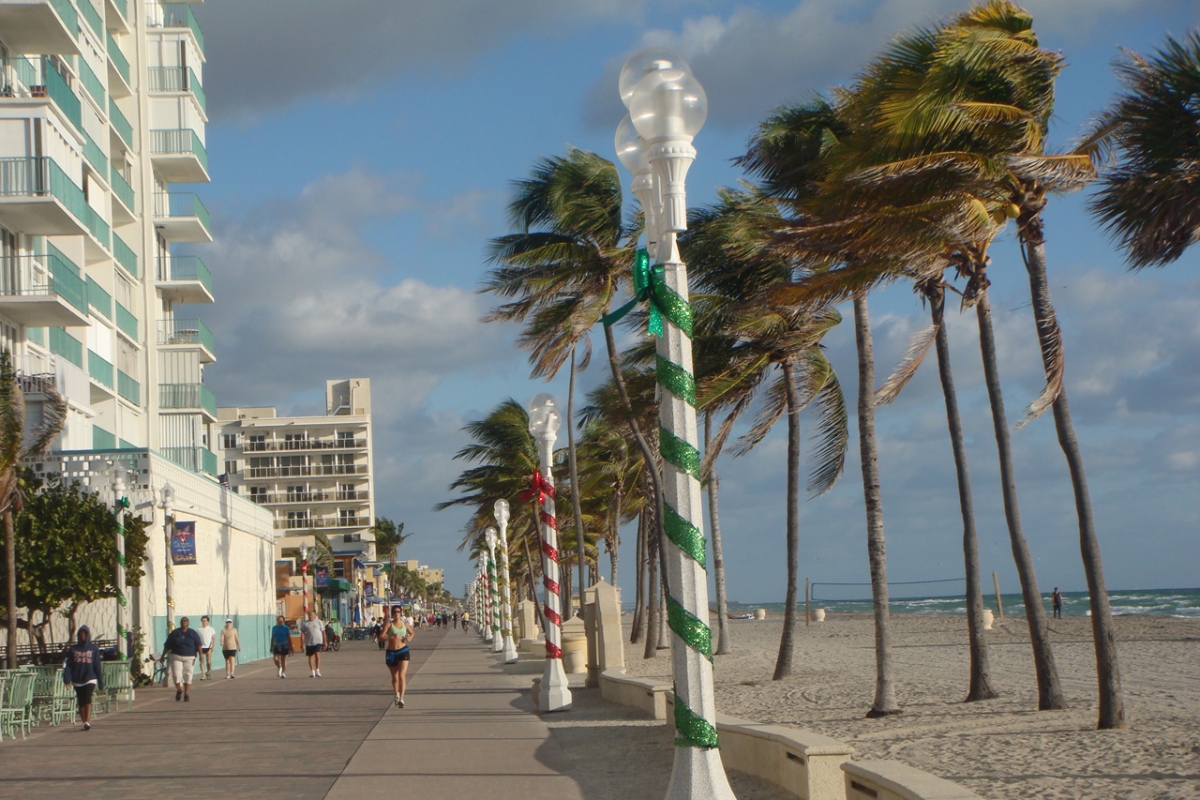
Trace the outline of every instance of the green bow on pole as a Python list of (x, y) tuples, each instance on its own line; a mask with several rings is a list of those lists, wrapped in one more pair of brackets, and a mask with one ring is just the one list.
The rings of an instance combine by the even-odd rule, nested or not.
[(691, 339), (693, 328), (692, 310), (686, 300), (666, 285), (664, 277), (664, 268), (662, 264), (651, 265), (647, 250), (638, 248), (633, 267), (633, 281), (634, 297), (622, 307), (602, 317), (603, 325), (610, 327), (625, 316), (640, 302), (649, 302), (648, 330), (650, 334), (661, 338), (664, 332), (663, 321), (664, 316)]

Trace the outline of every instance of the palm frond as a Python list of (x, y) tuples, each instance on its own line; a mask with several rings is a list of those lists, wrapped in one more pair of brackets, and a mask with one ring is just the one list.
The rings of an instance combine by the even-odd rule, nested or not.
[(938, 329), (936, 325), (931, 325), (915, 333), (910, 339), (908, 348), (896, 368), (875, 394), (874, 403), (878, 406), (888, 405), (894, 401), (902, 390), (916, 373), (935, 341)]

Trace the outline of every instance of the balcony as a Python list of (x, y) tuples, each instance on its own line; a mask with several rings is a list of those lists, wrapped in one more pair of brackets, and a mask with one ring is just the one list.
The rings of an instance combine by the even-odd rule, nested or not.
[(217, 416), (215, 396), (208, 387), (200, 383), (179, 383), (175, 384), (160, 384), (159, 404), (161, 409), (185, 411), (196, 413), (203, 413), (210, 417), (210, 421), (215, 422)]
[(245, 476), (254, 479), (261, 478), (314, 477), (336, 475), (365, 475), (368, 471), (367, 465), (312, 465), (269, 467), (248, 467), (245, 471)]
[(242, 448), (244, 452), (285, 452), (336, 449), (365, 449), (367, 445), (367, 439), (337, 439), (329, 440), (309, 439), (293, 440), (260, 441), (243, 441)]
[[(78, 61), (77, 68), (80, 80), (87, 92), (95, 101), (101, 112), (105, 107), (106, 94), (103, 83), (82, 57)], [(81, 4), (86, 4), (89, 0), (80, 0)]]
[(134, 142), (132, 125), (121, 111), (117, 105), (114, 98), (109, 97), (109, 119), (112, 126), (124, 145), (129, 149), (133, 149)]
[(201, 363), (212, 363), (216, 361), (214, 337), (210, 329), (199, 319), (177, 319), (158, 321), (158, 335), (157, 342), (160, 346), (191, 350), (199, 349)]
[(109, 78), (109, 85), (110, 93), (123, 97), (130, 96), (132, 92), (131, 69), (128, 60), (111, 33), (106, 33), (106, 47), (108, 56)]
[(92, 0), (76, 0), (79, 10), (93, 32), (98, 37), (103, 35), (104, 30), (103, 21), (100, 14), (92, 3)]
[[(115, 165), (110, 165), (109, 176), (109, 182), (114, 196), (119, 202), (113, 205), (114, 221), (119, 220), (126, 223), (136, 221), (135, 210), (135, 194), (134, 190), (124, 176), (116, 169)], [(117, 247), (117, 238), (114, 233), (114, 248)]]
[(138, 266), (136, 253), (128, 246), (120, 236), (114, 233), (113, 236), (113, 253), (116, 260), (127, 272), (135, 278), (139, 276)]
[(0, 223), (10, 229), (32, 234), (53, 235), (78, 235), (90, 233), (106, 250), (111, 247), (111, 229), (98, 212), (89, 205), (81, 188), (72, 181), (53, 159), (44, 157), (0, 158)]
[(131, 312), (118, 302), (115, 302), (115, 320), (119, 329), (135, 343), (139, 343), (139, 325), (137, 317)]
[(83, 130), (84, 143), (83, 150), (83, 154), (88, 164), (90, 164), (96, 175), (107, 182), (109, 174), (109, 162), (103, 150), (87, 132)]
[(150, 130), (150, 149), (155, 170), (168, 182), (195, 183), (209, 181), (208, 158), (205, 147), (198, 134), (192, 129), (173, 129), (171, 130)]
[(117, 449), (117, 440), (114, 434), (97, 426), (93, 426), (93, 450), (113, 450)]
[(10, 51), (32, 53), (76, 54), (80, 53), (77, 38), (78, 14), (71, 0), (0, 0), (0, 30), (4, 30), (4, 40)]
[(110, 28), (123, 31), (127, 33), (131, 30), (129, 24), (131, 19), (130, 15), (129, 0), (107, 0), (106, 21)]
[(179, 66), (169, 66), (165, 67), (152, 67), (148, 69), (149, 81), (149, 89), (152, 93), (178, 95), (184, 94), (189, 95), (193, 98), (202, 115), (206, 116), (206, 98), (202, 84), (192, 68)]
[(89, 325), (87, 286), (85, 280), (70, 266), (56, 255), (40, 256), (11, 256), (0, 258), (0, 313), (15, 323), (32, 327), (80, 327)]
[(113, 301), (111, 295), (98, 284), (90, 275), (86, 280), (86, 284), (89, 304), (90, 308), (97, 311), (108, 320), (112, 320), (113, 314)]
[(334, 502), (366, 502), (368, 493), (364, 491), (360, 492), (337, 492), (311, 491), (309, 492), (281, 492), (262, 494), (252, 494), (248, 496), (252, 501), (261, 505), (296, 504), (304, 504)]
[(194, 192), (170, 192), (154, 194), (154, 225), (166, 239), (172, 242), (212, 242), (211, 225), (208, 211)]
[(193, 256), (169, 256), (159, 257), (157, 271), (157, 287), (164, 299), (177, 303), (214, 303), (211, 274), (199, 257)]
[(347, 528), (357, 528), (366, 527), (368, 522), (366, 517), (331, 517), (309, 517), (277, 518), (274, 522), (274, 527), (279, 530), (301, 530)]
[(117, 389), (120, 396), (134, 405), (140, 405), (140, 386), (139, 382), (124, 372), (119, 370), (117, 372)]
[(88, 352), (88, 368), (89, 376), (95, 381), (111, 391), (115, 388), (114, 375), (114, 367), (110, 362), (89, 349)]
[(150, 3), (147, 7), (147, 25), (152, 28), (161, 28), (166, 31), (191, 33), (198, 49), (203, 54), (204, 48), (204, 38), (201, 30), (188, 3), (174, 2), (166, 3)]
[(166, 447), (161, 449), (162, 455), (177, 465), (194, 472), (203, 472), (215, 477), (217, 473), (217, 459), (216, 454), (202, 447)]

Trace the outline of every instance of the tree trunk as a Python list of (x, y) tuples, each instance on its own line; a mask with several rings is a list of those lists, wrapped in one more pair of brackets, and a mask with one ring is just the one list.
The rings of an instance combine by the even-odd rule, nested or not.
[(998, 371), (995, 342), (988, 295), (986, 289), (977, 295), (976, 304), (983, 364), (999, 457), (1003, 500), (1015, 564), (1020, 582), (1033, 651), (1038, 687), (1038, 710), (1065, 709), (1067, 705), (1060, 685), (1049, 639), (1045, 613), (1038, 587), (1033, 560), (1022, 530), (1018, 504), (1010, 438)]
[[(1113, 622), (1082, 456), (1071, 418), (1065, 384), (1053, 405), (1056, 434), (1069, 468), (1077, 513), (1082, 560), (1088, 584), (1094, 647), (1097, 664), (1099, 699), (1098, 729), (1123, 728), (1125, 717)], [(1029, 276), (1037, 331), (1045, 368), (1049, 375), (1056, 356), (1062, 358), (1062, 341), (1047, 281), (1045, 247), (1040, 216), (1035, 216), (1020, 227), (1024, 244), (1023, 251)]]
[[(532, 600), (531, 600), (534, 605), (539, 626), (544, 632), (546, 629), (546, 623), (538, 597), (537, 584), (534, 572), (534, 563), (529, 544), (529, 536), (521, 537), (526, 559), (528, 582)], [(538, 528), (535, 522), (535, 530)]]
[(773, 680), (779, 680), (792, 675), (795, 638), (798, 612), (799, 528), (799, 481), (801, 444), (799, 419), (800, 403), (795, 381), (794, 366), (788, 358), (781, 363), (785, 384), (787, 403), (787, 428), (788, 432), (786, 486), (786, 531), (787, 581), (783, 627)]
[(612, 586), (618, 587), (618, 569), (620, 538), (620, 529), (623, 501), (620, 483), (618, 482), (614, 492), (614, 497), (612, 513), (609, 548), (611, 574), (610, 579)]
[(892, 678), (889, 624), (889, 607), (881, 487), (874, 427), (874, 372), (873, 347), (866, 294), (861, 292), (854, 297), (853, 303), (859, 374), (858, 397), (858, 421), (860, 440), (860, 453), (867, 524), (867, 541), (874, 611), (876, 664), (877, 673), (875, 699), (866, 717), (873, 718), (900, 713)]
[(648, 564), (647, 550), (646, 513), (643, 509), (638, 516), (635, 569), (636, 567), (635, 603), (630, 642), (637, 643), (641, 637), (645, 621), (645, 594)]
[(649, 582), (646, 604), (646, 617), (647, 621), (644, 654), (644, 658), (648, 659), (656, 657), (657, 651), (659, 620), (659, 610), (658, 559), (656, 537), (652, 535), (647, 535), (647, 562)]
[[(575, 389), (576, 367), (576, 350), (572, 346), (567, 407), (567, 429), (569, 465), (569, 478), (571, 482), (572, 506), (576, 531), (579, 587), (578, 595), (582, 603), (586, 586), (585, 578), (586, 558), (578, 474), (575, 442), (573, 409)], [(568, 613), (571, 606), (566, 606)]]
[(978, 542), (964, 437), (952, 374), (948, 337), (944, 321), (945, 287), (939, 284), (934, 291), (926, 293), (931, 305), (932, 321), (936, 329), (936, 347), (939, 374), (945, 402), (949, 432), (956, 471), (961, 514), (963, 521), (963, 545), (966, 586), (966, 603), (969, 635), (970, 669), (969, 690), (965, 702), (971, 702), (995, 698), (999, 694), (991, 687), (989, 658), (983, 619), (984, 604), (979, 568)]
[[(718, 511), (719, 482), (715, 467), (716, 460), (714, 457), (707, 480), (710, 522), (713, 554), (713, 569), (718, 620), (718, 639), (715, 655), (728, 654), (731, 650), (723, 552)], [(712, 439), (712, 415), (709, 411), (704, 418), (704, 428), (706, 455)]]
[(18, 669), (16, 580), (15, 547), (13, 516), (11, 506), (3, 512), (3, 521), (5, 537), (6, 598), (7, 624), (6, 653), (8, 669)]

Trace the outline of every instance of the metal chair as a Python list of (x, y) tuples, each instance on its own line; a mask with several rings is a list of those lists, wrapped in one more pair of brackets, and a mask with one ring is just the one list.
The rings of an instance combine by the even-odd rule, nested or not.
[(127, 661), (117, 661), (113, 662), (103, 662), (102, 666), (105, 689), (102, 695), (106, 713), (110, 710), (111, 706), (123, 699), (127, 702), (127, 710), (132, 708), (135, 695), (131, 672), (131, 663)]
[(36, 676), (32, 671), (22, 670), (8, 677), (6, 696), (0, 706), (0, 741), (6, 731), (11, 739), (16, 737), (14, 731), (19, 727), (23, 740), (27, 737), (32, 725), (32, 705), (34, 684)]
[(61, 666), (39, 666), (34, 669), (35, 678), (33, 692), (33, 702), (32, 711), (34, 725), (39, 724), (51, 717), (55, 682), (60, 683), (62, 670)]
[(55, 680), (51, 709), (51, 720), (53, 725), (58, 726), (65, 718), (73, 724), (77, 713), (77, 703), (75, 691), (71, 685), (60, 680)]

